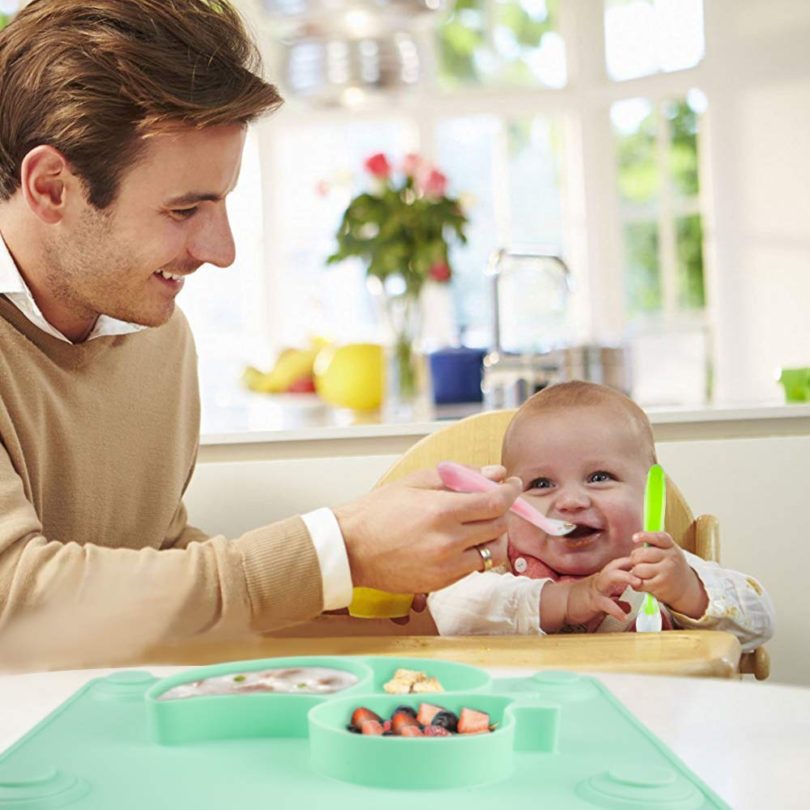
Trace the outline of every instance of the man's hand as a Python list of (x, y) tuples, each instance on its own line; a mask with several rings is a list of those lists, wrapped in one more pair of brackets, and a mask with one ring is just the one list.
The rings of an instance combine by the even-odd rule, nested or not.
[(632, 564), (630, 557), (614, 559), (598, 572), (582, 579), (549, 583), (544, 586), (541, 596), (541, 628), (548, 633), (558, 632), (564, 625), (575, 624), (586, 624), (607, 614), (621, 620), (625, 619), (625, 612), (617, 599), (628, 586), (635, 589), (641, 584), (641, 580), (630, 572)]
[(494, 490), (484, 493), (458, 493), (445, 490), (436, 471), (430, 470), (412, 474), (401, 481), (380, 488), (359, 499), (334, 510), (346, 544), (353, 584), (395, 592), (425, 593), (445, 587), (472, 572), (482, 570), (482, 559), (475, 546), (487, 543), (495, 566), (506, 561), (505, 514), (521, 491), (519, 479), (511, 479)]
[(637, 547), (631, 552), (630, 559), (632, 563), (631, 573), (642, 581), (639, 587), (633, 586), (635, 590), (652, 593), (657, 599), (679, 613), (697, 619), (703, 616), (708, 606), (708, 597), (701, 581), (694, 570), (690, 567), (682, 550), (667, 532), (638, 532), (632, 538)]

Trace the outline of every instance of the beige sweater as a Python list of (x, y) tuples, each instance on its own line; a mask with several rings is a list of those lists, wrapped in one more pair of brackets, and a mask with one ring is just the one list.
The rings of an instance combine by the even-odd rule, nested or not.
[(100, 663), (134, 655), (144, 647), (205, 634), (233, 634), (270, 629), (311, 617), (322, 610), (321, 578), (316, 553), (302, 520), (297, 517), (253, 531), (236, 539), (210, 538), (187, 524), (182, 497), (193, 470), (198, 443), (199, 411), (195, 350), (187, 323), (179, 310), (164, 327), (72, 345), (45, 334), (0, 295), (0, 670), (6, 666), (62, 666), (79, 660)]

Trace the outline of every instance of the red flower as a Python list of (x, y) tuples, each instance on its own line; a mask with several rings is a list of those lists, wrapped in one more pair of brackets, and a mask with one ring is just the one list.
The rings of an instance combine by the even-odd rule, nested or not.
[(438, 282), (446, 282), (450, 280), (451, 274), (450, 268), (446, 262), (440, 261), (431, 265), (428, 274), (429, 278)]
[(368, 158), (365, 162), (365, 168), (375, 177), (382, 180), (388, 179), (391, 173), (391, 166), (385, 154), (381, 153), (376, 153)]
[(447, 185), (447, 180), (446, 176), (434, 168), (429, 173), (423, 181), (423, 191), (428, 196), (438, 198), (444, 196)]
[(423, 159), (417, 153), (410, 153), (404, 156), (402, 170), (405, 175), (409, 177), (416, 177), (423, 165)]

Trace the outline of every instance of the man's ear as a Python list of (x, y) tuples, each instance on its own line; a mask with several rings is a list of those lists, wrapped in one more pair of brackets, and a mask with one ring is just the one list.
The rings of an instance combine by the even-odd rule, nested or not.
[(28, 152), (21, 165), (21, 190), (30, 209), (46, 224), (56, 224), (64, 218), (67, 202), (68, 190), (76, 187), (77, 179), (73, 174), (66, 159), (60, 151), (49, 145), (39, 145)]

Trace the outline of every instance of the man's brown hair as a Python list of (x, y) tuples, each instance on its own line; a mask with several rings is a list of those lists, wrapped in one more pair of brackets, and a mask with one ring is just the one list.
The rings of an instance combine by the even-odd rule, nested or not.
[(517, 427), (525, 418), (538, 415), (544, 411), (559, 410), (578, 407), (614, 406), (627, 417), (629, 424), (637, 434), (640, 447), (649, 458), (649, 463), (656, 462), (656, 453), (653, 432), (649, 419), (642, 409), (630, 398), (616, 389), (603, 385), (585, 381), (576, 380), (552, 385), (533, 395), (520, 407), (508, 426), (502, 445), (502, 461), (508, 467), (508, 455)]
[(260, 78), (261, 58), (237, 11), (225, 0), (32, 0), (0, 34), (0, 200), (8, 200), (19, 187), (22, 160), (31, 149), (44, 143), (58, 149), (85, 184), (91, 204), (104, 209), (115, 199), (122, 174), (135, 163), (148, 135), (188, 127), (202, 128), (220, 125), (245, 124), (283, 103), (276, 87)]

